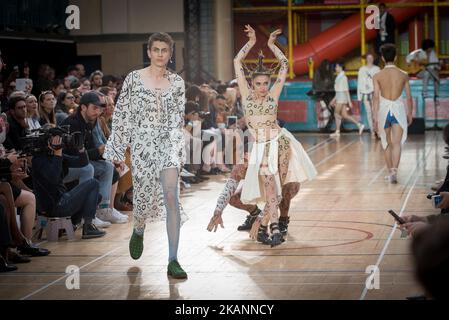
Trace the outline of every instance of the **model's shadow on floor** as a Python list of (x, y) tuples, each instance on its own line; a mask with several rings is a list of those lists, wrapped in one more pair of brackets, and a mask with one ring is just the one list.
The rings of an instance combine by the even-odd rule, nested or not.
[[(129, 287), (128, 294), (126, 300), (136, 300), (144, 298), (148, 293), (142, 292), (141, 285), (140, 280), (141, 282), (142, 270), (138, 267), (135, 266), (128, 269), (127, 273), (129, 281)], [(179, 293), (178, 285), (188, 280), (186, 279), (173, 279), (167, 276), (169, 291), (169, 296), (166, 298), (162, 298), (159, 300), (182, 300), (184, 299)], [(151, 296), (148, 298), (152, 298)]]
[(141, 288), (140, 283), (136, 284), (137, 281), (140, 281), (141, 273), (141, 269), (138, 267), (132, 267), (128, 269), (127, 273), (129, 281), (129, 288), (127, 298), (127, 300), (136, 300), (140, 298), (141, 292)]

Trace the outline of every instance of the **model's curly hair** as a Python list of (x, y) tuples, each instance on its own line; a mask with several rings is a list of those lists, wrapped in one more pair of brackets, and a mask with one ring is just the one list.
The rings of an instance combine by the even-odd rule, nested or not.
[(276, 69), (279, 67), (279, 63), (275, 63), (274, 66), (272, 65), (268, 68), (264, 66), (263, 60), (265, 56), (261, 50), (258, 55), (258, 61), (255, 67), (256, 68), (250, 69), (249, 67), (244, 64), (244, 67), (248, 73), (251, 77), (251, 79), (254, 79), (255, 77), (263, 75), (263, 76), (267, 76), (271, 77), (271, 75), (275, 73)]

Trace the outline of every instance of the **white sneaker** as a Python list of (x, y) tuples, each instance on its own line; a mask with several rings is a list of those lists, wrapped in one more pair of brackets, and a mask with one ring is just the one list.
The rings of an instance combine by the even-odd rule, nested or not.
[(397, 170), (396, 168), (392, 168), (390, 174), (389, 182), (392, 184), (396, 184), (398, 183), (397, 176)]
[(114, 224), (117, 223), (127, 223), (127, 219), (125, 219), (118, 215), (114, 213), (114, 211), (109, 208), (105, 208), (101, 209), (98, 209), (96, 212), (96, 216), (100, 219)]
[(95, 217), (96, 218), (92, 220), (92, 223), (99, 228), (106, 228), (110, 226), (111, 224), (110, 222), (101, 220), (99, 218)]
[(191, 173), (183, 168), (181, 172), (181, 176), (184, 177), (195, 177), (195, 174)]
[(192, 187), (191, 186), (189, 183), (188, 183), (182, 180), (180, 181), (183, 187), (187, 189)]
[(360, 126), (359, 124), (359, 135), (362, 135), (363, 133), (363, 131), (365, 127), (362, 123)]
[(340, 136), (340, 132), (338, 131), (335, 132), (331, 134), (330, 133), (330, 137), (339, 137)]
[(396, 174), (392, 174), (391, 176), (390, 174), (389, 182), (392, 184), (396, 184), (398, 183), (397, 176)]
[(115, 216), (116, 214), (117, 216), (122, 218), (123, 219), (129, 220), (128, 219), (128, 215), (124, 214), (123, 213), (119, 211), (114, 208), (112, 208), (113, 212), (115, 212)]

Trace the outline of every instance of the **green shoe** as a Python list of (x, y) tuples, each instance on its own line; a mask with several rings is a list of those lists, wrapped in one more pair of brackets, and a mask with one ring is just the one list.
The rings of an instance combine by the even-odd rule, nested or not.
[(167, 275), (168, 275), (176, 279), (186, 279), (187, 277), (187, 273), (182, 269), (177, 260), (173, 260), (168, 264)]
[(134, 230), (131, 239), (130, 237), (129, 248), (130, 256), (135, 260), (139, 259), (141, 257), (143, 250), (143, 235), (139, 235)]

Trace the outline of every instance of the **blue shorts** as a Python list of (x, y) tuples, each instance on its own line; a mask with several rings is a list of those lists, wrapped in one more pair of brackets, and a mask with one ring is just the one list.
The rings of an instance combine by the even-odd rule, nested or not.
[(384, 127), (384, 129), (392, 127), (393, 124), (399, 124), (398, 120), (395, 117), (391, 112), (388, 112), (388, 113)]

